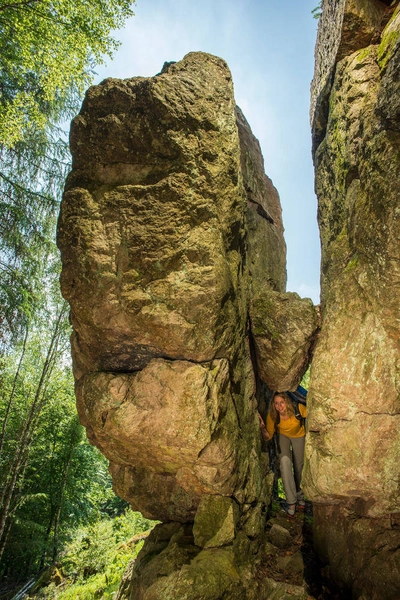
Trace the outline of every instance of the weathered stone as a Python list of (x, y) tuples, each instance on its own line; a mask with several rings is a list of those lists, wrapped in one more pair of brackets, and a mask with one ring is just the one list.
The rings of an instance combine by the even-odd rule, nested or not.
[(183, 567), (180, 572), (175, 573), (164, 586), (161, 594), (156, 597), (174, 600), (178, 598), (213, 600), (217, 600), (225, 595), (234, 600), (243, 598), (244, 588), (241, 583), (232, 549), (213, 548), (204, 550), (195, 557), (190, 565)]
[[(308, 430), (305, 467), (303, 473), (304, 491), (314, 503), (319, 554), (329, 561), (333, 576), (340, 585), (353, 589), (354, 597), (364, 596), (381, 600), (394, 600), (400, 588), (398, 553), (391, 540), (399, 534), (394, 525), (383, 527), (382, 522), (391, 523), (391, 514), (400, 512), (400, 436), (399, 367), (400, 335), (399, 316), (400, 256), (399, 246), (400, 148), (399, 74), (400, 70), (400, 8), (398, 2), (391, 20), (375, 43), (350, 54), (337, 63), (329, 101), (329, 112), (322, 138), (316, 137), (316, 188), (319, 206), (318, 212), (322, 246), (322, 327), (314, 355), (308, 399)], [(380, 543), (370, 545), (374, 537)]]
[(301, 574), (302, 576), (304, 573), (305, 567), (304, 560), (302, 552), (299, 551), (291, 555), (290, 559), (288, 562), (287, 567), (290, 571)]
[[(263, 599), (288, 600), (292, 598), (299, 600), (312, 600), (312, 596), (308, 595), (305, 588), (287, 583), (276, 582), (268, 578), (259, 578), (256, 562), (265, 558), (264, 551), (257, 559), (254, 555), (254, 545), (241, 531), (235, 539), (234, 547), (214, 548), (200, 550), (198, 546), (194, 546), (190, 526), (178, 526), (170, 524), (156, 526), (137, 557), (136, 562), (132, 561), (127, 569), (117, 595), (116, 600), (203, 600), (221, 600), (222, 598), (232, 600), (259, 600)], [(275, 547), (268, 543), (263, 547), (269, 555), (278, 552)], [(292, 566), (298, 566), (297, 557), (288, 557), (294, 561)]]
[(277, 524), (273, 524), (268, 534), (268, 538), (271, 543), (275, 546), (281, 549), (284, 549), (290, 546), (292, 539), (291, 535), (289, 531), (283, 527)]
[(232, 548), (213, 548), (201, 550), (195, 546), (188, 527), (182, 526), (172, 537), (167, 545), (163, 542), (158, 542), (159, 526), (150, 534), (149, 539), (138, 555), (134, 569), (130, 565), (115, 600), (176, 600), (177, 598), (189, 600), (217, 600), (225, 596), (236, 600), (240, 600), (246, 595), (238, 573), (234, 554)]
[[(191, 53), (178, 63), (169, 63), (154, 78), (108, 79), (88, 91), (80, 114), (74, 119), (71, 131), (73, 168), (66, 185), (59, 222), (58, 241), (63, 259), (62, 290), (71, 307), (73, 365), (79, 414), (90, 439), (109, 459), (114, 490), (149, 518), (186, 523), (195, 521), (196, 542), (205, 547), (200, 553), (188, 528), (172, 529), (170, 539), (159, 544), (160, 528), (147, 541), (132, 574), (132, 585), (124, 581), (124, 597), (149, 600), (159, 598), (243, 598), (244, 587), (254, 599), (257, 590), (250, 561), (264, 540), (265, 512), (272, 494), (267, 455), (261, 451), (257, 406), (260, 379), (253, 361), (249, 311), (251, 296), (270, 288), (284, 293), (286, 278), (283, 230), (278, 193), (264, 173), (261, 150), (240, 110), (235, 108), (231, 75), (224, 60), (204, 53)], [(211, 520), (202, 508), (209, 504), (223, 504)]]
[(309, 595), (306, 587), (292, 585), (287, 583), (277, 582), (269, 578), (265, 578), (260, 584), (257, 599), (274, 600), (313, 600), (313, 597)]
[(272, 555), (274, 555), (278, 552), (277, 547), (270, 542), (266, 541), (263, 547), (263, 552), (265, 556)]
[(204, 496), (201, 500), (195, 517), (193, 529), (194, 541), (196, 545), (205, 548), (209, 548), (223, 546), (233, 542), (235, 537), (239, 514), (239, 508), (236, 502), (230, 498), (221, 496)]
[[(248, 538), (252, 539), (257, 538), (260, 534), (260, 529), (264, 530), (266, 518), (266, 507), (264, 502), (259, 502), (255, 507), (251, 507), (242, 517), (242, 529)], [(273, 474), (269, 474), (269, 479), (273, 478)]]
[(309, 365), (319, 325), (319, 315), (310, 299), (302, 299), (295, 293), (280, 293), (266, 288), (257, 295), (251, 301), (250, 313), (259, 375), (270, 389), (282, 391), (296, 389)]
[(283, 236), (282, 211), (278, 193), (271, 181), (264, 173), (264, 165), (259, 142), (254, 136), (241, 110), (236, 106), (236, 114), (240, 145), (241, 167), (244, 187), (247, 195), (247, 213), (246, 217), (248, 238), (247, 261), (249, 269), (253, 296), (268, 286), (275, 290), (282, 292), (286, 291), (286, 247)]
[(71, 147), (74, 158), (72, 172), (67, 182), (59, 223), (58, 240), (63, 258), (62, 289), (71, 306), (71, 318), (74, 330), (73, 348), (74, 366), (77, 379), (87, 370), (134, 370), (143, 368), (153, 356), (205, 361), (218, 356), (232, 357), (242, 342), (246, 319), (242, 257), (245, 243), (244, 220), (247, 202), (240, 175), (240, 153), (231, 75), (224, 60), (202, 53), (192, 53), (154, 78), (135, 78), (122, 81), (110, 79), (88, 90), (80, 115), (74, 120), (71, 132)]
[(311, 107), (310, 111), (313, 136), (313, 146), (314, 150), (323, 138), (326, 127), (329, 99), (334, 72), (336, 64), (343, 58), (371, 44), (376, 44), (387, 21), (393, 11), (393, 7), (385, 6), (394, 3), (375, 0), (336, 0), (332, 2), (325, 2), (319, 23), (315, 53), (315, 67), (314, 76), (311, 87)]
[(287, 571), (302, 574), (304, 573), (304, 561), (301, 552), (293, 553), (295, 554), (277, 557), (276, 562), (278, 568), (282, 571)]
[(342, 506), (325, 506), (315, 505), (314, 510), (314, 535), (315, 545), (321, 556), (329, 563), (331, 576), (353, 590), (354, 597), (359, 598), (364, 594), (366, 598), (373, 600), (387, 599), (394, 600), (399, 597), (400, 565), (399, 533), (400, 521), (400, 514), (388, 516), (378, 519), (373, 519), (358, 517), (356, 511), (344, 510)]
[[(326, 137), (318, 150), (316, 162), (319, 205), (319, 219), (322, 243), (322, 293), (324, 316), (323, 325), (313, 365), (310, 399), (311, 409), (309, 417), (310, 443), (307, 452), (310, 477), (307, 487), (313, 498), (329, 496), (333, 502), (340, 496), (368, 498), (368, 515), (379, 516), (398, 509), (397, 469), (391, 460), (399, 445), (398, 422), (400, 411), (398, 398), (399, 374), (398, 366), (399, 346), (398, 324), (399, 296), (391, 291), (400, 283), (400, 270), (398, 265), (400, 229), (397, 216), (400, 187), (399, 141), (392, 132), (384, 130), (375, 108), (378, 102), (381, 75), (375, 46), (360, 51), (339, 63), (331, 98), (332, 109)], [(399, 53), (393, 52), (392, 59), (399, 65)], [(346, 453), (341, 452), (346, 438)]]
[(97, 445), (111, 461), (111, 471), (114, 477), (114, 485), (118, 493), (149, 518), (186, 521), (193, 517), (201, 496), (208, 493), (233, 494), (239, 472), (243, 469), (238, 460), (238, 431), (237, 417), (229, 385), (229, 368), (226, 359), (198, 365), (187, 362), (154, 359), (139, 373), (127, 374), (95, 373), (82, 377), (77, 388), (82, 420), (90, 431), (91, 441)]
[[(175, 558), (174, 569), (185, 561), (189, 561), (191, 557), (197, 555), (199, 548), (190, 548), (191, 544), (191, 531), (190, 527), (175, 523), (161, 524), (156, 525), (150, 533), (144, 545), (140, 551), (136, 559), (130, 561), (124, 574), (118, 591), (116, 595), (116, 600), (119, 600), (131, 597), (132, 587), (136, 585), (139, 577), (146, 566), (146, 556), (149, 554), (157, 558), (163, 551), (167, 549), (172, 538), (180, 540), (181, 554), (179, 562)], [(159, 570), (158, 563), (154, 563), (157, 564), (157, 570)]]
[[(247, 196), (242, 183), (240, 148), (230, 72), (223, 60), (203, 53), (193, 53), (152, 79), (108, 80), (88, 91), (83, 107), (72, 128), (73, 171), (69, 177), (60, 215), (58, 238), (63, 258), (62, 288), (71, 305), (74, 374), (77, 380), (78, 411), (91, 440), (110, 458), (115, 490), (143, 513), (156, 519), (192, 520), (202, 494), (233, 495), (240, 504), (265, 497), (254, 391), (254, 374), (245, 333), (248, 319), (249, 277), (245, 264)], [(274, 243), (269, 252), (278, 256), (272, 277), (282, 282), (285, 278), (282, 257), (285, 249), (278, 196), (261, 197), (269, 191), (258, 144), (241, 116), (241, 129), (246, 135), (248, 189), (253, 189), (264, 209), (274, 215)], [(217, 355), (224, 366), (222, 370), (213, 361)], [(219, 383), (211, 381), (217, 370)]]

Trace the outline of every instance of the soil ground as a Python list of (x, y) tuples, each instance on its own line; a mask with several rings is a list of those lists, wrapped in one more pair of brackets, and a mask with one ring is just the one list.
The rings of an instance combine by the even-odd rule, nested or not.
[(321, 600), (351, 600), (351, 596), (342, 590), (338, 590), (329, 580), (329, 573), (327, 568), (320, 562), (313, 549), (313, 526), (312, 503), (306, 502), (305, 510), (297, 510), (294, 517), (290, 517), (284, 512), (285, 501), (279, 498), (272, 503), (272, 507), (267, 524), (267, 538), (272, 526), (276, 524), (289, 531), (291, 538), (290, 545), (284, 548), (273, 547), (271, 553), (266, 553), (265, 559), (260, 566), (259, 573), (260, 578), (267, 577), (274, 580), (300, 586), (306, 583), (310, 599)]

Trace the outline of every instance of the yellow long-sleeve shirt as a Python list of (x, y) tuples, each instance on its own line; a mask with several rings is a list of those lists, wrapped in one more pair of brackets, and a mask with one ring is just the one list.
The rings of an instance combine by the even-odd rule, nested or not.
[[(279, 433), (280, 433), (290, 438), (297, 438), (305, 436), (305, 428), (297, 418), (293, 414), (289, 419), (285, 420), (280, 420), (278, 427)], [(268, 413), (267, 417), (266, 426), (269, 436), (272, 437), (274, 433), (275, 429), (274, 423), (269, 413)], [(307, 417), (307, 410), (305, 406), (299, 403), (299, 411), (302, 417)]]

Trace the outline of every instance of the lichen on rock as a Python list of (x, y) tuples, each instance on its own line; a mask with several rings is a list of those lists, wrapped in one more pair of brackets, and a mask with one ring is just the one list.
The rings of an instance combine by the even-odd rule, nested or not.
[[(260, 355), (254, 362), (252, 325), (258, 318), (251, 298), (286, 292), (286, 252), (278, 192), (265, 174), (260, 147), (241, 111), (235, 105), (231, 75), (224, 60), (201, 52), (188, 54), (181, 62), (168, 64), (153, 78), (109, 79), (88, 90), (81, 111), (71, 126), (72, 170), (67, 180), (57, 231), (63, 264), (60, 286), (71, 307), (72, 350), (78, 410), (90, 440), (108, 457), (115, 491), (148, 517), (175, 524), (158, 526), (149, 538), (129, 578), (121, 587), (121, 598), (196, 598), (256, 598), (257, 586), (252, 580), (256, 556), (262, 545), (266, 510), (270, 501), (272, 484), (266, 453), (262, 452), (257, 414), (257, 392), (262, 363), (272, 357)], [(307, 323), (307, 332), (293, 341), (283, 363), (291, 365), (292, 383), (308, 361), (316, 323), (313, 305), (290, 295), (284, 297), (288, 312), (282, 320), (277, 304), (271, 303), (271, 313), (257, 320), (258, 334), (265, 340), (272, 334), (265, 323), (271, 317), (283, 343)], [(289, 386), (281, 364), (280, 387)], [(299, 320), (294, 329), (287, 326), (287, 319)], [(185, 595), (195, 586), (197, 596)]]
[[(83, 421), (90, 432), (91, 441), (101, 449), (110, 461), (116, 490), (120, 496), (128, 498), (134, 507), (148, 518), (186, 522), (193, 519), (199, 501), (203, 494), (233, 494), (242, 465), (238, 465), (238, 421), (230, 387), (228, 362), (223, 359), (199, 365), (183, 361), (168, 361), (154, 358), (142, 371), (130, 374), (94, 373), (82, 377), (78, 384), (78, 398)], [(129, 491), (136, 478), (135, 492)]]
[(222, 356), (231, 358), (236, 351), (246, 325), (243, 270), (245, 194), (239, 174), (240, 159), (231, 78), (224, 61), (194, 53), (182, 62), (172, 65), (167, 72), (150, 79), (108, 80), (88, 91), (81, 113), (72, 123), (71, 144), (74, 159), (72, 172), (68, 179), (61, 212), (58, 238), (63, 256), (62, 290), (71, 305), (71, 317), (74, 329), (74, 363), (78, 379), (85, 370), (131, 371), (143, 368), (153, 357), (183, 358), (199, 362)]
[(228, 497), (211, 495), (202, 497), (195, 517), (193, 531), (195, 544), (203, 548), (209, 548), (223, 546), (229, 544), (234, 541), (239, 517), (239, 508), (236, 502)]
[(250, 313), (259, 377), (267, 384), (270, 389), (281, 391), (296, 389), (309, 365), (320, 325), (320, 316), (310, 299), (303, 299), (294, 293), (280, 293), (266, 287), (251, 299)]
[[(317, 64), (314, 88), (320, 90), (316, 105), (315, 122), (325, 123), (314, 134), (316, 185), (322, 252), (322, 326), (314, 356), (310, 382), (308, 428), (304, 477), (306, 494), (314, 501), (316, 520), (315, 527), (318, 551), (330, 565), (332, 574), (339, 584), (353, 590), (353, 596), (394, 600), (400, 588), (399, 550), (393, 546), (397, 525), (392, 516), (400, 512), (399, 493), (399, 418), (399, 309), (400, 261), (399, 246), (400, 148), (399, 127), (400, 4), (371, 1), (334, 3), (344, 12), (343, 22), (332, 21), (330, 14), (333, 4), (325, 2), (316, 53), (324, 52), (320, 41), (335, 35), (342, 50), (331, 61), (332, 80), (323, 93)], [(374, 33), (366, 37), (355, 32), (353, 43), (349, 44), (348, 11), (359, 21), (375, 15)], [(370, 541), (380, 538), (380, 547)]]

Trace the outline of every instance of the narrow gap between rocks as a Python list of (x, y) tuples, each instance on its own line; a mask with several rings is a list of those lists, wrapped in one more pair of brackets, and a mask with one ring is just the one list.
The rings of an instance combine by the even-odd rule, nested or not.
[[(265, 577), (292, 586), (303, 586), (306, 582), (308, 591), (312, 600), (351, 600), (351, 593), (337, 588), (330, 578), (329, 573), (329, 568), (320, 561), (314, 549), (313, 520), (313, 507), (311, 502), (306, 500), (305, 510), (297, 510), (293, 518), (289, 517), (284, 510), (285, 502), (285, 496), (282, 482), (279, 472), (275, 467), (276, 459), (274, 454), (273, 443), (262, 440), (262, 451), (269, 454), (269, 461), (270, 467), (274, 472), (274, 480), (271, 504), (268, 510), (265, 533), (266, 538), (264, 558), (259, 566), (256, 577), (261, 582)], [(258, 373), (254, 340), (249, 325), (248, 334), (250, 351), (256, 383), (256, 396), (258, 410), (265, 421), (273, 391), (261, 380)]]
[(266, 532), (265, 556), (258, 569), (257, 578), (260, 581), (265, 578), (295, 586), (301, 586), (306, 582), (309, 595), (316, 600), (351, 600), (351, 594), (335, 587), (329, 577), (329, 568), (322, 564), (316, 555), (313, 543), (313, 511), (311, 502), (306, 501), (305, 511), (297, 511), (294, 518), (289, 518), (282, 508), (284, 493), (279, 479), (277, 489), (278, 495), (273, 498), (267, 519)]

